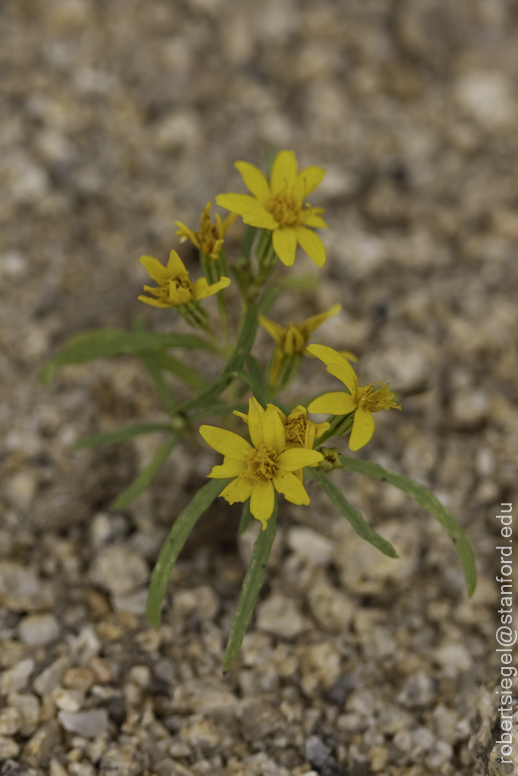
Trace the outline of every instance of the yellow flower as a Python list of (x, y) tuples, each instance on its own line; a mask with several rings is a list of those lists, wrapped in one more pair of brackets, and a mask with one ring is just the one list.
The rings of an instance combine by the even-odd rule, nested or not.
[(319, 267), (323, 266), (326, 260), (326, 251), (321, 239), (307, 227), (320, 228), (328, 228), (321, 215), (325, 209), (311, 207), (307, 202), (304, 208), (304, 201), (320, 184), (325, 174), (325, 170), (316, 166), (307, 167), (297, 174), (297, 159), (294, 151), (284, 150), (278, 153), (273, 163), (269, 183), (261, 171), (252, 164), (242, 161), (236, 162), (235, 166), (241, 174), (245, 184), (253, 196), (233, 193), (217, 195), (216, 203), (234, 213), (242, 216), (244, 223), (272, 231), (273, 248), (281, 261), (289, 267), (294, 263), (297, 242)]
[[(302, 448), (313, 451), (314, 441), (320, 437), (323, 433), (329, 429), (330, 424), (326, 422), (317, 424), (307, 418), (307, 409), (301, 405), (297, 405), (287, 418), (280, 408), (272, 404), (268, 404), (267, 409), (272, 408), (279, 416), (284, 427), (286, 439), (286, 449), (298, 448)], [(235, 410), (233, 414), (240, 417), (248, 424), (248, 415)], [(293, 473), (302, 481), (302, 470), (298, 470)], [(317, 462), (308, 465), (312, 467), (317, 465)]]
[(284, 494), (285, 498), (295, 504), (310, 504), (309, 497), (301, 481), (294, 473), (304, 467), (319, 463), (324, 457), (316, 451), (303, 449), (288, 449), (284, 427), (276, 408), (270, 404), (266, 410), (252, 397), (249, 402), (248, 424), (252, 445), (235, 433), (211, 426), (201, 426), (200, 433), (208, 444), (224, 456), (224, 464), (214, 467), (208, 476), (212, 478), (234, 478), (220, 494), (230, 503), (250, 501), (250, 509), (253, 516), (262, 523), (262, 529), (266, 530), (267, 522), (274, 509), (275, 491)]
[(193, 300), (200, 300), (213, 295), (230, 284), (230, 278), (222, 277), (216, 284), (208, 285), (206, 278), (200, 278), (193, 284), (182, 261), (173, 249), (166, 268), (157, 259), (147, 256), (142, 256), (140, 260), (152, 279), (157, 283), (157, 287), (144, 286), (144, 290), (153, 296), (151, 297), (141, 295), (137, 299), (152, 306), (161, 308), (176, 307), (187, 304)]
[(204, 255), (213, 259), (218, 259), (224, 240), (225, 234), (238, 215), (231, 212), (223, 222), (220, 216), (216, 213), (216, 224), (213, 224), (210, 219), (211, 202), (208, 202), (202, 213), (200, 221), (200, 231), (194, 232), (181, 222), (177, 221), (174, 222), (179, 228), (176, 234), (180, 236), (180, 243), (188, 239)]
[(335, 415), (343, 415), (355, 412), (353, 425), (348, 447), (354, 451), (359, 449), (368, 443), (374, 431), (375, 425), (372, 413), (378, 412), (384, 409), (402, 408), (392, 401), (395, 394), (390, 391), (388, 384), (384, 385), (379, 390), (374, 390), (374, 383), (360, 388), (357, 376), (347, 359), (330, 347), (319, 345), (312, 345), (307, 349), (326, 364), (328, 372), (342, 381), (351, 393), (339, 392), (327, 393), (316, 399), (309, 406), (307, 411), (315, 413), (327, 413)]
[(270, 378), (272, 386), (276, 384), (282, 364), (286, 358), (305, 354), (307, 343), (312, 333), (328, 318), (338, 313), (341, 309), (341, 305), (336, 304), (326, 312), (311, 317), (299, 324), (294, 324), (287, 326), (283, 326), (272, 321), (261, 315), (259, 317), (259, 321), (262, 327), (270, 334), (277, 344), (274, 355)]

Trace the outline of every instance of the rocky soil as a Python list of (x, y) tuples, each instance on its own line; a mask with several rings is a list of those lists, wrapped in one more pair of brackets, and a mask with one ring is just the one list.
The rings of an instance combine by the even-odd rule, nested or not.
[[(140, 776), (311, 776), (463, 776), (518, 773), (497, 764), (494, 751), (494, 688), (499, 678), (496, 645), (498, 508), (512, 499), (518, 448), (517, 376), (518, 280), (518, 13), (514, 2), (270, 0), (255, 5), (233, 0), (22, 0), (0, 5), (0, 293), (1, 471), (0, 492), (0, 775), (5, 776)], [(289, 293), (270, 315), (281, 322), (299, 321), (340, 301), (343, 311), (318, 331), (322, 342), (358, 353), (360, 379), (389, 381), (402, 396), (403, 412), (380, 413), (374, 440), (360, 454), (429, 485), (464, 526), (475, 551), (480, 578), (474, 598), (468, 601), (458, 558), (439, 526), (409, 499), (384, 484), (343, 473), (336, 478), (372, 526), (394, 543), (402, 559), (391, 562), (363, 543), (314, 487), (310, 509), (282, 504), (278, 536), (257, 613), (235, 669), (222, 676), (222, 655), (255, 529), (236, 542), (239, 511), (220, 501), (207, 513), (175, 567), (160, 629), (150, 629), (143, 614), (149, 574), (170, 525), (198, 488), (217, 457), (195, 440), (178, 447), (152, 489), (122, 513), (109, 506), (161, 443), (159, 434), (96, 452), (70, 450), (80, 436), (165, 416), (139, 363), (129, 358), (64, 369), (48, 388), (38, 385), (37, 373), (70, 335), (97, 326), (129, 327), (138, 311), (155, 330), (170, 330), (171, 314), (143, 308), (135, 299), (146, 276), (137, 259), (143, 252), (164, 260), (177, 243), (175, 219), (196, 227), (202, 207), (220, 191), (243, 190), (232, 162), (241, 158), (263, 166), (269, 149), (294, 148), (302, 163), (326, 166), (328, 175), (311, 202), (326, 207), (328, 262), (316, 291)], [(292, 389), (293, 397), (333, 389), (314, 363), (306, 366)], [(306, 275), (315, 267), (300, 254), (293, 271)], [(195, 255), (185, 245), (181, 254), (196, 275)], [(237, 248), (242, 230), (237, 222), (230, 237), (230, 250)], [(256, 354), (268, 356), (268, 337), (263, 335)]]

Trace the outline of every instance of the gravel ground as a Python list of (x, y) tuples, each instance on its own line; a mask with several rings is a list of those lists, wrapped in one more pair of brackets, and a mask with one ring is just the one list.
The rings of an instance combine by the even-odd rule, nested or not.
[[(0, 201), (0, 410), (2, 477), (0, 483), (0, 775), (92, 776), (96, 774), (176, 776), (310, 776), (463, 776), (518, 773), (495, 762), (494, 689), (500, 676), (494, 636), (498, 603), (495, 513), (512, 498), (517, 450), (518, 206), (518, 13), (514, 2), (271, 0), (253, 5), (234, 0), (45, 0), (0, 4), (0, 181), (7, 194)], [(101, 325), (128, 327), (138, 310), (155, 329), (167, 330), (171, 317), (135, 302), (145, 274), (137, 261), (143, 252), (164, 260), (176, 242), (174, 220), (196, 225), (203, 205), (221, 191), (242, 190), (232, 163), (241, 158), (262, 165), (268, 149), (294, 148), (303, 164), (321, 164), (329, 171), (312, 204), (326, 206), (328, 259), (321, 286), (312, 294), (292, 293), (271, 314), (285, 323), (342, 302), (343, 312), (319, 331), (327, 344), (358, 352), (360, 379), (389, 381), (402, 395), (403, 411), (378, 415), (376, 435), (361, 455), (428, 484), (467, 529), (481, 575), (476, 595), (468, 602), (458, 559), (441, 529), (420, 508), (387, 486), (343, 473), (338, 478), (358, 510), (399, 549), (400, 561), (390, 561), (362, 543), (315, 489), (310, 510), (285, 505), (265, 587), (238, 666), (222, 676), (222, 655), (254, 533), (235, 543), (239, 512), (220, 500), (202, 522), (175, 568), (160, 629), (150, 630), (143, 615), (146, 586), (163, 537), (216, 459), (195, 441), (178, 448), (150, 492), (121, 514), (108, 505), (153, 453), (161, 438), (147, 437), (99, 452), (71, 452), (71, 444), (88, 433), (164, 416), (143, 371), (131, 358), (66, 369), (47, 389), (38, 385), (37, 372), (70, 334)], [(323, 374), (306, 365), (292, 392), (299, 396), (330, 387)], [(303, 274), (314, 268), (300, 256), (294, 270)]]

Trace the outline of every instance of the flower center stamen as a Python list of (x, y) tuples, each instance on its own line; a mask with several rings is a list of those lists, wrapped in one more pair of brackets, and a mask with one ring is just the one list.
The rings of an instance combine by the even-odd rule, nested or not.
[(306, 435), (307, 419), (302, 413), (298, 417), (294, 418), (286, 423), (285, 427), (286, 441), (297, 443), (304, 447)]
[(258, 448), (252, 451), (247, 459), (247, 467), (240, 476), (252, 484), (262, 480), (271, 480), (275, 475), (278, 468), (277, 457), (277, 453), (271, 446), (263, 444)]
[(301, 225), (304, 221), (305, 214), (302, 211), (301, 203), (295, 199), (294, 195), (293, 188), (289, 189), (287, 185), (286, 187), (273, 196), (266, 204), (265, 208), (282, 227), (291, 227)]
[[(356, 390), (355, 397), (357, 402), (357, 406), (365, 409), (372, 413), (387, 409), (393, 408), (402, 409), (392, 400), (395, 395), (390, 389), (388, 383), (375, 391), (373, 383), (367, 386), (360, 387)], [(376, 383), (380, 385), (381, 383)]]

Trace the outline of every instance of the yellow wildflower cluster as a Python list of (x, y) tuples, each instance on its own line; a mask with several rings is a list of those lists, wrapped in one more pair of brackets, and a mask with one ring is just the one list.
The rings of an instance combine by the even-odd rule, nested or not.
[(152, 279), (157, 283), (157, 287), (144, 286), (144, 290), (152, 296), (138, 296), (139, 300), (149, 305), (161, 308), (178, 307), (189, 304), (193, 300), (197, 301), (211, 296), (229, 285), (231, 281), (226, 277), (222, 277), (219, 282), (209, 285), (205, 278), (201, 278), (193, 283), (182, 261), (176, 251), (172, 250), (166, 268), (154, 257), (144, 256), (139, 259)]
[(214, 225), (210, 219), (211, 202), (208, 202), (202, 213), (199, 231), (194, 232), (181, 222), (177, 221), (174, 222), (178, 229), (176, 234), (180, 236), (180, 242), (188, 240), (199, 250), (201, 254), (215, 260), (219, 257), (224, 242), (224, 238), (229, 228), (236, 219), (238, 215), (231, 212), (223, 222), (220, 216), (216, 213), (216, 222)]

